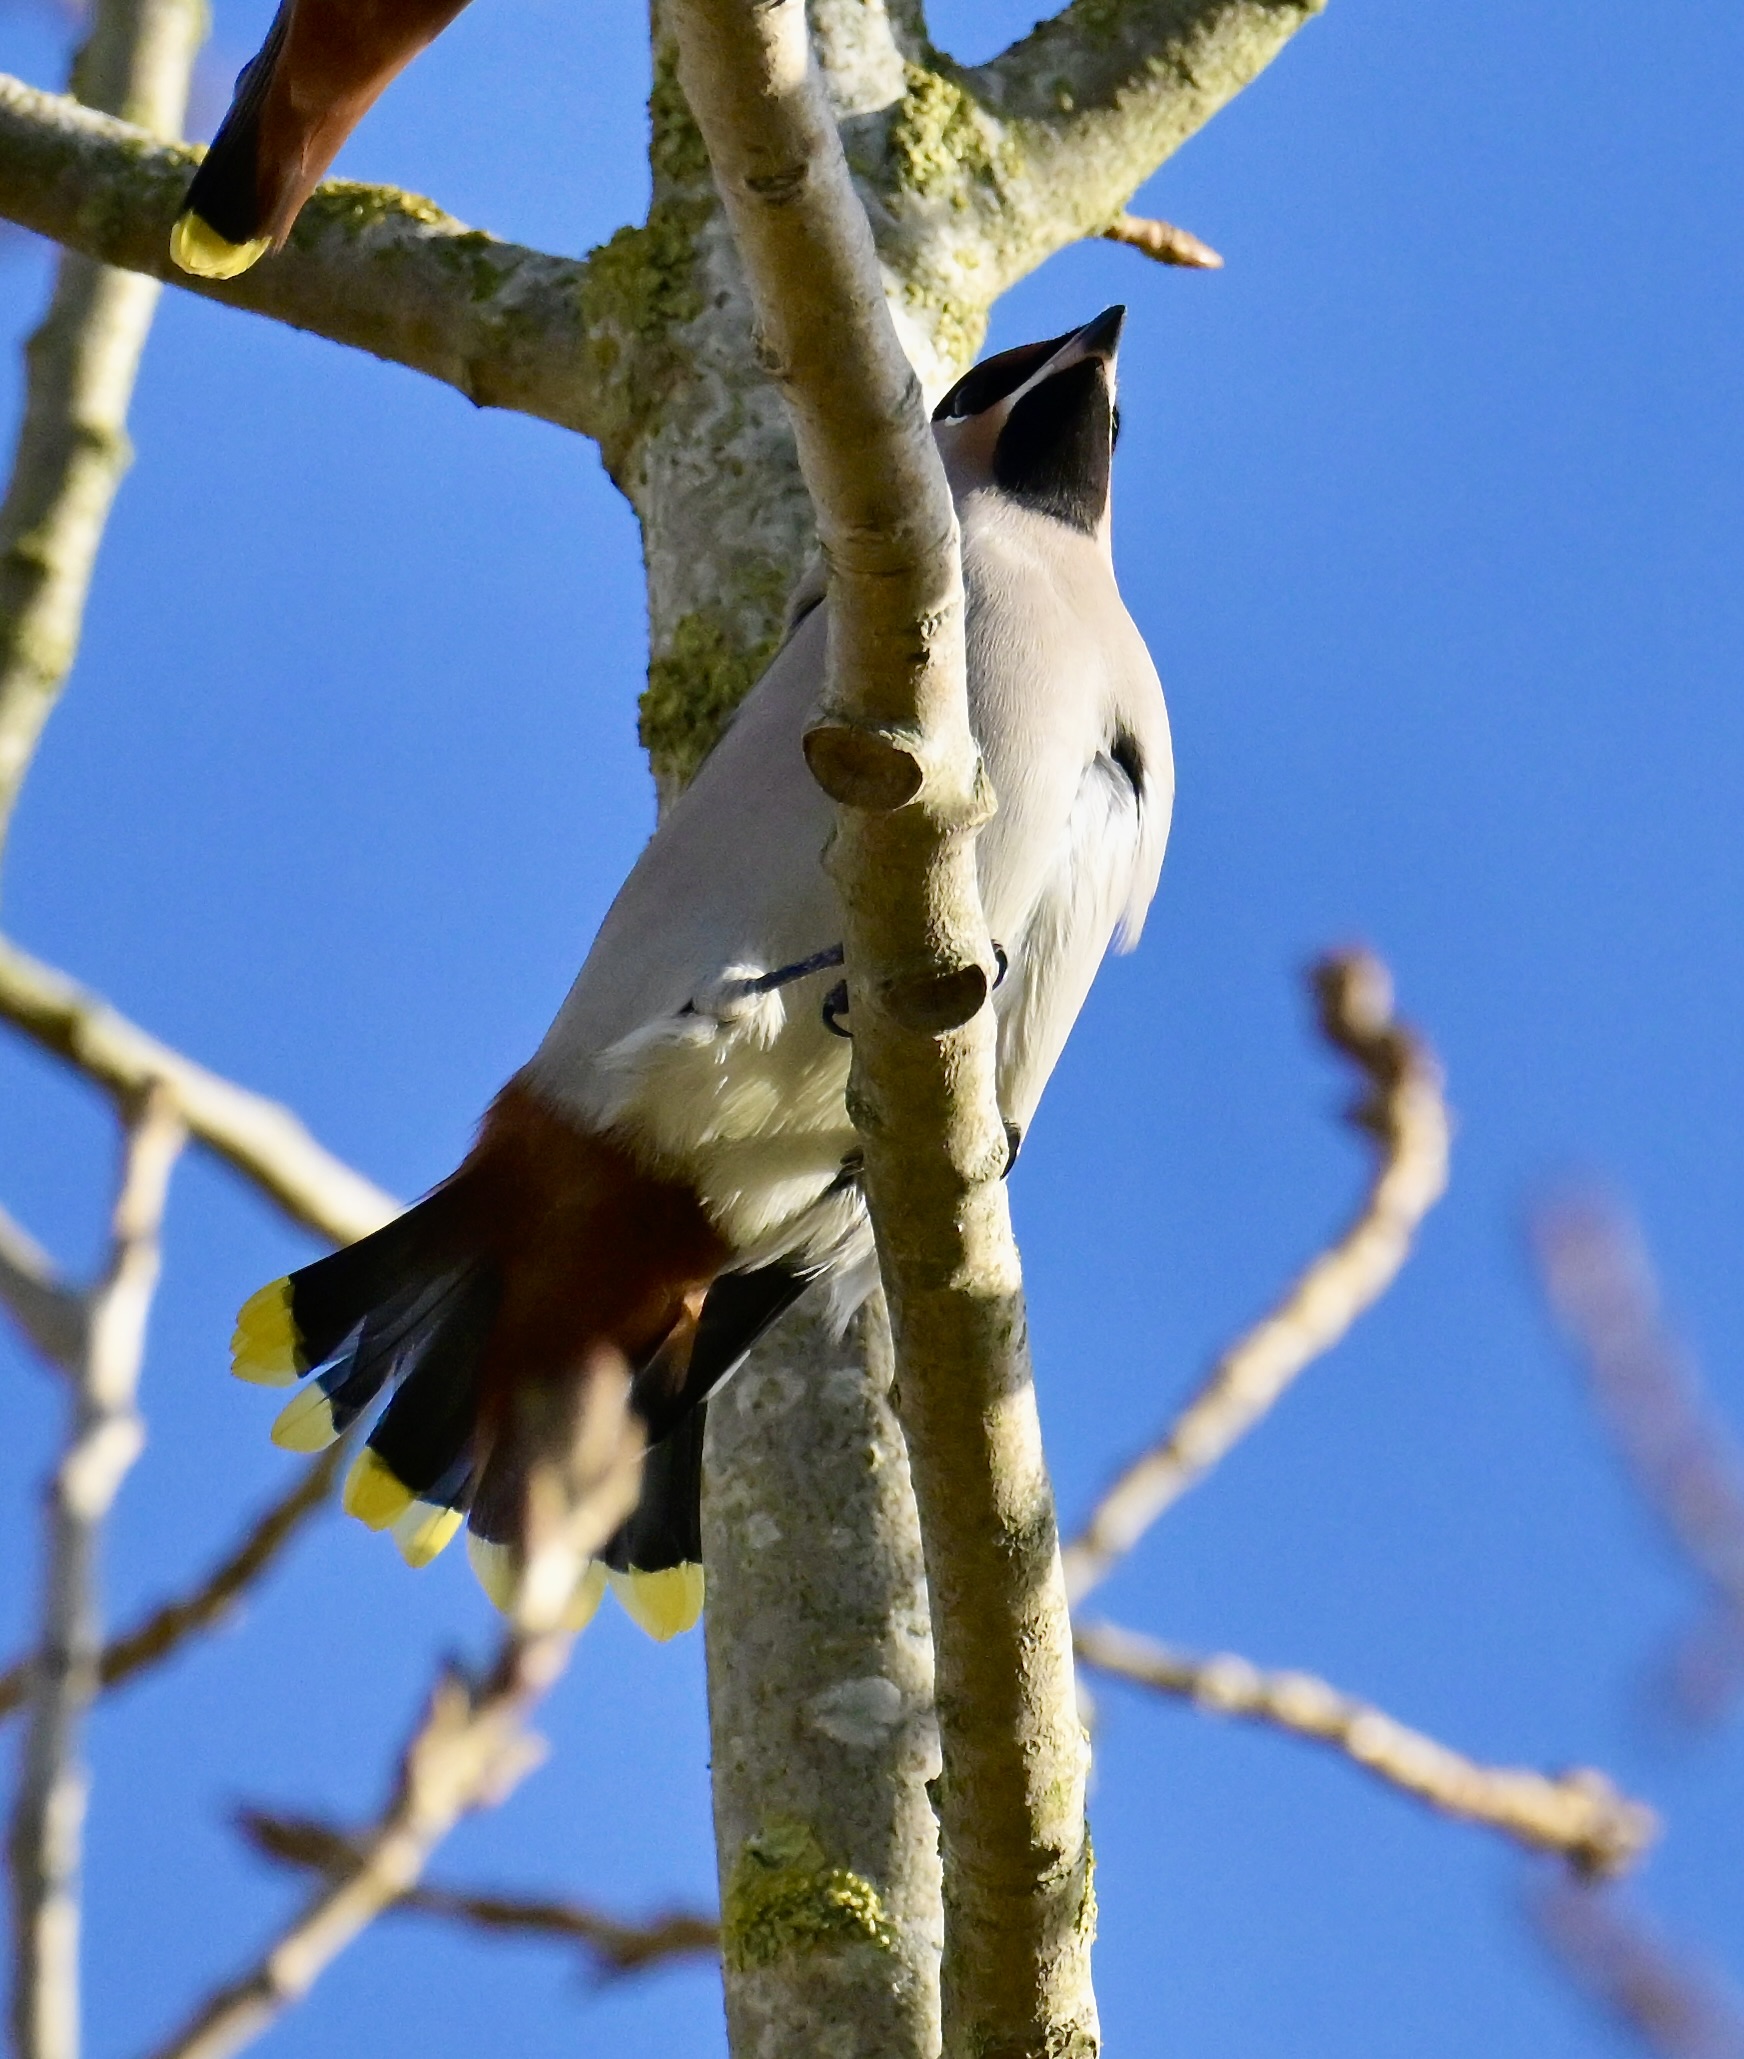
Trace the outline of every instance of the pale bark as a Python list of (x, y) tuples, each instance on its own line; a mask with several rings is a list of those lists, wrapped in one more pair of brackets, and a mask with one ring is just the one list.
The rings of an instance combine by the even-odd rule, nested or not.
[(921, 1547), (902, 1436), (889, 1402), (889, 1335), (876, 1300), (839, 1341), (819, 1317), (797, 1310), (711, 1407), (704, 1531), (710, 1586), (706, 1619), (715, 1823), (724, 1923), (724, 1980), (731, 2048), (739, 2059), (780, 2059), (797, 2052), (823, 2059), (920, 2059), (937, 2052), (940, 1927), (937, 1831), (926, 1783), (938, 1773), (932, 1658)]
[[(3, 853), (16, 797), (38, 737), (76, 655), (89, 583), (112, 501), (132, 455), (125, 425), (141, 352), (155, 309), (159, 287), (138, 273), (113, 270), (77, 252), (65, 251), (47, 314), (27, 345), (25, 407), (6, 496), (0, 507), (0, 857)], [(128, 119), (149, 135), (174, 138), (180, 133), (194, 57), (205, 29), (205, 0), (97, 0), (89, 35), (73, 66), (72, 91), (88, 107)]]
[(87, 1300), (84, 1346), (71, 1380), (69, 1434), (48, 1492), (42, 1621), (32, 1671), (28, 1722), (8, 1838), (14, 1945), (11, 2003), (12, 2045), (18, 2059), (77, 2059), (80, 2047), (79, 1943), (80, 1881), (87, 1782), (81, 1747), (85, 1714), (98, 1689), (101, 1640), (97, 1580), (101, 1527), (144, 1440), (135, 1400), (149, 1313), (160, 1266), (159, 1235), (169, 1178), (183, 1141), (183, 1128), (161, 1095), (136, 1110), (125, 1135), (108, 1262)]
[(764, 363), (788, 404), (831, 575), (830, 669), (823, 710), (806, 743), (812, 770), (840, 804), (830, 868), (840, 890), (855, 1031), (850, 1107), (864, 1143), (867, 1187), (896, 1342), (898, 1409), (909, 1445), (931, 1598), (943, 1771), (936, 1791), (944, 1869), (943, 2044), (949, 2055), (1092, 2053), (1099, 2043), (1088, 1956), (1094, 1925), (1084, 1798), (1087, 1750), (1076, 1712), (1064, 1585), (1028, 1361), (1019, 1272), (1002, 1177), (1008, 1151), (994, 1091), (993, 956), (978, 898), (972, 840), (994, 805), (968, 723), (955, 515), (921, 396), (887, 310), (877, 255), (814, 69), (799, 1), (685, 0), (675, 8), (683, 86), (706, 141), (755, 299)]
[(168, 1093), (191, 1136), (223, 1159), (294, 1220), (337, 1243), (349, 1242), (379, 1227), (400, 1210), (398, 1203), (319, 1145), (290, 1110), (204, 1069), (147, 1034), (95, 995), (0, 938), (0, 1017), (123, 1102), (155, 1088)]

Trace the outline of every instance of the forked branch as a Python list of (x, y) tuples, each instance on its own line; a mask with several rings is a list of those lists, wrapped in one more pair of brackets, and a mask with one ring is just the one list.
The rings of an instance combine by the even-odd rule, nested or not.
[(1450, 1128), (1437, 1061), (1419, 1037), (1395, 1019), (1391, 978), (1381, 960), (1364, 951), (1323, 958), (1310, 972), (1323, 1037), (1356, 1066), (1363, 1086), (1348, 1119), (1377, 1149), (1377, 1169), (1365, 1202), (1346, 1232), (1302, 1273), (1274, 1309), (1224, 1353), (1165, 1436), (1126, 1468), (1100, 1499), (1083, 1531), (1064, 1549), (1067, 1582), (1074, 1604), (1099, 1583), (1169, 1506), (1216, 1465), (1273, 1405), (1300, 1371), (1336, 1343), (1393, 1282), (1408, 1255), (1417, 1227), (1446, 1187)]

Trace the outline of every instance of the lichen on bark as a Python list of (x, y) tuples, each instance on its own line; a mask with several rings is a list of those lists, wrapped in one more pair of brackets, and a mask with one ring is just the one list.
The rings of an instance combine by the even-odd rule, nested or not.
[(647, 683), (639, 703), (639, 737), (661, 786), (687, 784), (720, 736), (732, 713), (761, 676), (779, 641), (774, 633), (750, 642), (716, 611), (704, 609), (680, 617), (666, 650), (650, 658)]
[(766, 1967), (800, 1953), (868, 1945), (887, 1955), (895, 1950), (896, 1938), (875, 1883), (847, 1867), (830, 1864), (811, 1826), (794, 1818), (776, 1818), (760, 1833), (745, 1842), (730, 1874), (723, 1908), (722, 1947), (724, 1961), (734, 1972)]

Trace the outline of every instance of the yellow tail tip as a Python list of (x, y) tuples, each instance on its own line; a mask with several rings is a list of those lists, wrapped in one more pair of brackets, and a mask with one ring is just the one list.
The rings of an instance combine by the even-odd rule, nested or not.
[(376, 1452), (366, 1446), (358, 1455), (347, 1474), (342, 1497), (342, 1505), (346, 1513), (355, 1517), (372, 1530), (379, 1531), (390, 1527), (411, 1508), (415, 1498), (413, 1492), (402, 1483)]
[(262, 237), (238, 244), (225, 239), (198, 215), (190, 211), (178, 217), (170, 236), (170, 254), (175, 265), (191, 275), (220, 280), (232, 279), (247, 271), (270, 248), (271, 238)]
[(561, 1628), (578, 1634), (591, 1623), (602, 1602), (607, 1587), (607, 1569), (602, 1562), (593, 1559), (584, 1570), (561, 1620)]
[(455, 1537), (464, 1519), (461, 1511), (416, 1499), (391, 1525), (394, 1541), (406, 1565), (420, 1569), (432, 1562)]
[(266, 1386), (292, 1386), (307, 1366), (300, 1352), (298, 1332), (291, 1309), (291, 1282), (283, 1277), (259, 1289), (241, 1308), (231, 1342), (233, 1375), (249, 1383)]
[(685, 1563), (658, 1571), (609, 1572), (609, 1583), (626, 1613), (650, 1637), (662, 1643), (693, 1627), (701, 1615), (704, 1602), (704, 1569), (700, 1564)]
[(519, 1577), (517, 1556), (510, 1546), (487, 1540), (469, 1531), (466, 1546), (469, 1564), (481, 1588), (496, 1610), (506, 1615), (512, 1610)]
[[(521, 1574), (519, 1555), (512, 1546), (483, 1539), (469, 1531), (466, 1542), (468, 1561), (485, 1594), (499, 1613), (511, 1614), (515, 1607)], [(604, 1564), (591, 1560), (580, 1577), (558, 1626), (575, 1634), (585, 1629), (598, 1611), (605, 1593), (608, 1577)]]
[(319, 1453), (336, 1441), (340, 1433), (334, 1421), (332, 1408), (327, 1394), (317, 1385), (309, 1387), (295, 1396), (275, 1419), (270, 1432), (272, 1442), (282, 1449), (303, 1454)]

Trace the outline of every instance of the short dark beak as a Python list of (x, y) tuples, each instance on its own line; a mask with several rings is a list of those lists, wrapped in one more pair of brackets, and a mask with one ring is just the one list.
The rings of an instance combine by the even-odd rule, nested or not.
[(1071, 339), (1078, 357), (1097, 357), (1111, 363), (1117, 355), (1126, 315), (1125, 305), (1117, 304), (1106, 309)]

